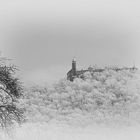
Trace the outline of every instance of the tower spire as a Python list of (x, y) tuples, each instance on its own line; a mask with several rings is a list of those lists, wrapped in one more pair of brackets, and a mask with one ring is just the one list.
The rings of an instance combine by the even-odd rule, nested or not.
[(77, 62), (76, 61), (76, 58), (74, 56), (72, 60), (73, 61)]
[(77, 59), (73, 58), (72, 63), (72, 69), (73, 75), (76, 75), (76, 60)]

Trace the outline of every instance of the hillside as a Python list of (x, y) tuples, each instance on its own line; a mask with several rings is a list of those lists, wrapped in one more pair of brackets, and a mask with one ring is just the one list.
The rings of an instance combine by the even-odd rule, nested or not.
[(69, 123), (74, 124), (87, 125), (93, 123), (126, 123), (128, 124), (133, 123), (140, 123), (140, 72), (137, 70), (133, 71), (127, 70), (117, 71), (109, 69), (102, 72), (101, 73), (97, 72), (93, 74), (89, 72), (84, 73), (85, 80), (79, 79), (75, 79), (74, 82), (67, 81), (66, 79), (62, 79), (57, 83), (50, 87), (46, 87), (34, 86), (25, 90), (25, 97), (21, 100), (20, 104), (26, 108), (26, 114), (28, 122), (46, 122), (55, 121)]

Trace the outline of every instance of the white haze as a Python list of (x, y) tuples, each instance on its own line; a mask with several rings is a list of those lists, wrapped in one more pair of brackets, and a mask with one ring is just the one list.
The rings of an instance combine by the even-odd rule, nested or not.
[[(57, 81), (57, 80), (66, 76), (67, 71), (71, 69), (71, 59), (75, 56), (77, 57), (78, 67), (82, 68), (86, 67), (87, 68), (90, 64), (109, 65), (132, 66), (134, 61), (135, 61), (136, 66), (140, 68), (140, 0), (68, 0), (70, 1), (62, 0), (13, 0), (11, 1), (5, 0), (0, 2), (0, 51), (2, 51), (2, 55), (13, 59), (14, 63), (18, 65), (20, 69), (19, 75), (26, 85), (31, 84), (51, 84)], [(32, 123), (34, 122), (26, 123), (21, 127), (15, 127), (12, 131), (8, 132), (8, 135), (3, 132), (0, 133), (0, 140), (140, 140), (140, 126), (137, 124), (121, 126), (121, 124), (117, 123), (111, 126), (106, 124), (94, 125), (92, 124), (88, 126), (85, 125), (81, 126), (76, 125), (72, 126), (55, 121), (47, 123)], [(80, 119), (81, 123), (82, 124), (89, 121)], [(139, 116), (133, 116), (136, 117), (140, 118)], [(131, 87), (132, 92), (134, 92)]]
[[(139, 0), (132, 1), (124, 0), (117, 0), (113, 1), (109, 0), (71, 0), (67, 1), (63, 0), (50, 0), (52, 1), (44, 0), (18, 0), (12, 1), (1, 1), (0, 4), (0, 49), (4, 56), (14, 59), (15, 63), (20, 67), (23, 75), (33, 82), (37, 70), (40, 78), (35, 79), (44, 79), (44, 72), (47, 73), (50, 68), (54, 65), (53, 73), (46, 74), (46, 81), (53, 81), (56, 74), (62, 72), (54, 67), (60, 66), (64, 67), (67, 66), (71, 66), (71, 59), (75, 56), (77, 57), (79, 65), (83, 67), (87, 67), (91, 64), (110, 65), (132, 66), (134, 61), (137, 67), (140, 67), (140, 54), (139, 56), (140, 48), (140, 8), (139, 10), (140, 4)], [(66, 73), (70, 68), (67, 67)], [(33, 76), (27, 76), (35, 74)]]
[(115, 128), (117, 127), (100, 126), (84, 127), (85, 128), (74, 127), (70, 127), (64, 124), (62, 125), (51, 123), (53, 124), (28, 124), (24, 125), (20, 128), (17, 128), (8, 134), (1, 133), (0, 138), (2, 140), (45, 140), (95, 140), (93, 139), (98, 140), (139, 140), (140, 138), (140, 134), (139, 132), (140, 126), (130, 127), (121, 127)]

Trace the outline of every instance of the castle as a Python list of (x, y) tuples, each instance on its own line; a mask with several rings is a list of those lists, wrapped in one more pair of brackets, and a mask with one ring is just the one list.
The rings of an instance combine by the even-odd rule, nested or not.
[(75, 78), (80, 77), (78, 78), (83, 78), (81, 77), (82, 75), (83, 73), (84, 75), (84, 72), (88, 71), (86, 70), (77, 71), (76, 66), (76, 61), (74, 58), (72, 61), (72, 68), (67, 74), (67, 80), (73, 81)]
[(90, 66), (87, 70), (83, 70), (83, 69), (79, 71), (77, 71), (76, 66), (76, 61), (74, 58), (72, 61), (72, 68), (67, 74), (67, 80), (72, 81), (76, 78), (82, 78), (83, 80), (84, 76), (83, 73), (84, 75), (84, 73), (89, 71), (90, 72), (103, 72), (104, 70), (105, 69), (97, 68), (99, 69), (94, 69), (91, 67)]
[(76, 61), (74, 58), (72, 61), (72, 68), (67, 74), (67, 80), (72, 81), (76, 78), (80, 78), (84, 79), (84, 73), (87, 72), (92, 72), (93, 73), (98, 72), (102, 72), (106, 70), (106, 69), (110, 69), (115, 71), (128, 70), (133, 71), (138, 69), (134, 66), (130, 68), (126, 67), (121, 68), (115, 67), (110, 67), (112, 68), (106, 67), (104, 69), (102, 68), (98, 68), (94, 69), (93, 67), (89, 67), (87, 70), (83, 70), (77, 71), (76, 66)]

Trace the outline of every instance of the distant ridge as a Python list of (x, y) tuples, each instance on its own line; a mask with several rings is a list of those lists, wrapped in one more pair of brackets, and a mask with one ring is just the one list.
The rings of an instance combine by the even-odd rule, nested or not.
[(93, 73), (98, 72), (102, 72), (106, 70), (111, 70), (118, 71), (127, 70), (134, 71), (139, 69), (135, 67), (135, 65), (132, 67), (121, 67), (113, 66), (101, 68), (95, 67), (90, 66), (88, 69), (83, 70), (83, 69), (78, 71), (76, 67), (76, 61), (74, 58), (72, 61), (72, 67), (70, 71), (68, 71), (67, 76), (67, 80), (72, 81), (76, 78), (80, 78), (84, 79), (84, 73), (87, 72), (92, 72)]

